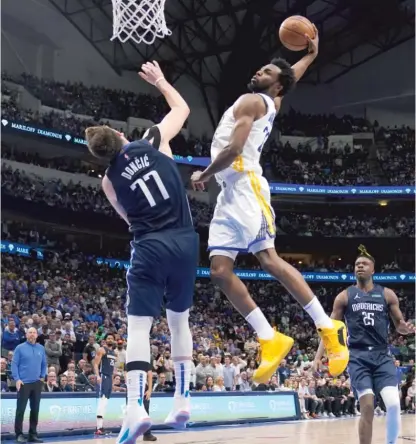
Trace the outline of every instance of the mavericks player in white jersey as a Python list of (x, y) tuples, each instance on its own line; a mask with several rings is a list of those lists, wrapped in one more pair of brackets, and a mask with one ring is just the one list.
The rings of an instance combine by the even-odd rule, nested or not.
[(244, 94), (224, 114), (214, 135), (211, 152), (212, 162), (204, 172), (194, 172), (191, 180), (197, 189), (214, 175), (222, 189), (219, 195), (210, 228), (208, 245), (211, 259), (211, 278), (222, 290), (234, 306), (246, 319), (257, 333), (262, 349), (262, 361), (252, 378), (259, 383), (267, 383), (281, 361), (293, 346), (293, 339), (274, 331), (240, 279), (232, 272), (238, 252), (249, 252), (256, 255), (263, 269), (280, 281), (312, 317), (327, 349), (331, 374), (335, 376), (343, 372), (348, 362), (348, 350), (345, 344), (346, 331), (344, 323), (330, 319), (300, 273), (277, 255), (274, 245), (275, 232), (274, 213), (270, 203), (270, 192), (268, 183), (262, 175), (260, 159), (262, 149), (272, 129), (273, 121), (280, 108), (283, 97), (303, 75), (318, 53), (318, 32), (313, 40), (309, 39), (309, 53), (292, 67), (284, 60), (277, 58), (257, 72), (248, 86), (252, 94)]

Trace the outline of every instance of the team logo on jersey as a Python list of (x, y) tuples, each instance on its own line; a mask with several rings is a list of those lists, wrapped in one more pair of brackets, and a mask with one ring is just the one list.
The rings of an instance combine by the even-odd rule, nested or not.
[(372, 297), (376, 298), (380, 298), (383, 296), (380, 294), (372, 294)]

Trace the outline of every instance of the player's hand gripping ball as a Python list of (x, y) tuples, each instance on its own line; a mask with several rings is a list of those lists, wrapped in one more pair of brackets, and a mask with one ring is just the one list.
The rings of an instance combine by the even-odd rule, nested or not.
[(312, 23), (306, 18), (302, 16), (291, 16), (282, 23), (279, 30), (279, 39), (285, 47), (293, 51), (300, 51), (308, 48), (310, 53), (317, 52), (318, 42), (317, 40), (318, 36), (318, 31), (314, 24)]

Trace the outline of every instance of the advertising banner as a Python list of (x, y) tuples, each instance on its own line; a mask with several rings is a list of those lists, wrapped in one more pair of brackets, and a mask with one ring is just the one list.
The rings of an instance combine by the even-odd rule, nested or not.
[[(313, 282), (354, 282), (355, 278), (353, 274), (349, 273), (325, 272), (304, 272), (302, 274), (306, 281)], [(15, 254), (28, 257), (36, 255), (37, 259), (43, 259), (43, 249), (37, 247), (34, 249), (29, 245), (13, 243), (6, 241), (1, 241), (1, 253)], [(375, 274), (373, 278), (375, 282), (386, 282), (384, 283), (401, 282), (406, 283), (415, 282), (415, 273), (402, 272), (404, 273), (387, 273)], [(238, 277), (243, 280), (275, 280), (272, 276), (262, 271), (256, 270), (234, 270)], [(111, 258), (98, 258), (95, 258), (97, 265), (106, 264), (112, 268), (117, 267), (127, 270), (130, 266), (129, 261)], [(209, 278), (210, 274), (209, 268), (198, 267), (197, 272), (197, 277), (202, 278)]]
[[(293, 393), (289, 392), (282, 393), (254, 392), (252, 394), (240, 393), (231, 394), (216, 393), (208, 395), (202, 394), (195, 394), (191, 399), (192, 423), (225, 423), (231, 421), (245, 421), (265, 419), (269, 420), (290, 419), (297, 419), (297, 399)], [(97, 400), (94, 394), (85, 393), (51, 394), (42, 394), (39, 416), (38, 433), (87, 429), (92, 429), (96, 427)], [(105, 418), (105, 427), (120, 427), (123, 419), (126, 405), (125, 394), (121, 395), (113, 395), (108, 402)], [(173, 405), (173, 396), (154, 394), (152, 398), (150, 409), (150, 416), (154, 425), (162, 425)], [(2, 433), (13, 433), (16, 407), (16, 395), (3, 394), (1, 409), (1, 425)], [(24, 429), (27, 430), (30, 410), (28, 407), (25, 412)]]

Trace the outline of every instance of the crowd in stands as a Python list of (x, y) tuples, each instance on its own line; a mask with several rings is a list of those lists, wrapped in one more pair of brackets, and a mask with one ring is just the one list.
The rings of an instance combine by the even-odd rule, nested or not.
[(382, 217), (370, 214), (352, 215), (345, 215), (341, 217), (335, 217), (321, 216), (313, 214), (291, 213), (285, 213), (276, 220), (278, 226), (286, 233), (295, 234), (299, 236), (340, 237), (415, 237), (415, 223), (414, 214), (410, 217), (398, 216), (394, 214), (389, 214)]
[(24, 73), (14, 77), (3, 72), (1, 79), (22, 85), (46, 106), (78, 114), (90, 116), (96, 120), (107, 119), (125, 121), (130, 117), (139, 117), (158, 122), (168, 112), (167, 104), (162, 96), (157, 97), (145, 94), (138, 94), (122, 90), (116, 90), (97, 86), (89, 87), (80, 82), (76, 83), (64, 83), (38, 78), (30, 74)]
[[(117, 358), (116, 371), (113, 383), (115, 391), (125, 391), (123, 369), (127, 337), (126, 318), (124, 307), (126, 289), (122, 271), (87, 261), (79, 253), (68, 250), (43, 261), (6, 254), (2, 254), (2, 341), (1, 345), (2, 363), (1, 367), (2, 391), (15, 390), (15, 382), (11, 379), (10, 364), (15, 347), (25, 339), (25, 331), (30, 327), (38, 328), (38, 342), (45, 345), (48, 363), (48, 377), (45, 391), (95, 391), (95, 378), (92, 371), (93, 353), (108, 332), (114, 333)], [(312, 370), (312, 362), (318, 342), (311, 320), (278, 283), (270, 281), (246, 281), (250, 291), (273, 325), (295, 338), (295, 345), (269, 384), (257, 386), (252, 381), (252, 374), (257, 365), (258, 346), (252, 331), (209, 280), (205, 279), (196, 282), (194, 306), (190, 316), (194, 343), (194, 369), (192, 373), (192, 390), (204, 391), (297, 390), (300, 395), (303, 417), (354, 415), (356, 411), (348, 380), (344, 376), (336, 380), (329, 376), (324, 360), (318, 377)], [(174, 382), (174, 370), (170, 355), (169, 334), (166, 320), (163, 316), (154, 323), (151, 336), (155, 391), (170, 391)], [(398, 370), (398, 379), (411, 387), (415, 346), (413, 337), (406, 338), (393, 334), (391, 338), (392, 350), (405, 365)], [(328, 311), (341, 288), (335, 285), (315, 285), (313, 289)], [(411, 288), (395, 288), (405, 317), (412, 320), (415, 316)]]
[[(293, 147), (287, 143), (283, 145), (273, 141), (269, 142), (264, 150), (263, 163), (271, 167), (272, 178), (281, 182), (324, 185), (376, 185), (376, 179), (371, 175), (368, 161), (368, 149), (346, 146), (343, 151), (337, 151), (327, 147), (327, 136), (338, 134), (350, 134), (356, 132), (372, 132), (376, 127), (379, 133), (385, 134), (391, 147), (391, 151), (378, 154), (385, 174), (392, 185), (414, 184), (414, 131), (407, 129), (394, 131), (378, 127), (377, 121), (372, 125), (364, 119), (347, 116), (340, 117), (333, 115), (306, 115), (291, 109), (287, 114), (279, 115), (275, 122), (281, 134), (317, 137), (321, 147), (313, 152), (308, 145)], [(51, 112), (44, 114), (33, 111), (20, 109), (6, 85), (2, 96), (7, 95), (8, 99), (2, 102), (2, 117), (9, 119), (30, 123), (83, 137), (86, 127), (100, 123), (109, 125), (108, 118), (125, 121), (129, 115), (137, 116), (159, 122), (166, 111), (166, 104), (161, 98), (147, 95), (98, 87), (87, 87), (81, 83), (61, 83), (37, 78), (31, 75), (10, 76), (3, 72), (2, 79), (23, 85), (46, 105), (63, 112)], [(210, 138), (205, 136), (199, 139), (191, 137), (187, 140), (180, 134), (172, 142), (172, 149), (175, 154), (186, 156), (209, 156), (210, 146)], [(133, 139), (140, 137), (143, 130), (136, 129), (128, 136)], [(70, 171), (74, 171), (76, 166), (70, 165)], [(89, 118), (79, 118), (79, 114)]]
[(392, 185), (406, 185), (415, 184), (415, 131), (404, 127), (390, 130), (383, 130), (382, 133), (387, 148), (383, 150), (378, 150), (378, 157), (381, 164), (382, 168)]
[(341, 117), (334, 114), (304, 114), (291, 108), (288, 113), (280, 114), (276, 117), (275, 124), (278, 130), (287, 135), (314, 137), (320, 137), (339, 134), (347, 135), (359, 132), (372, 132), (372, 125), (366, 119), (354, 117), (350, 115), (345, 115)]
[[(370, 214), (361, 214), (359, 219), (353, 216), (345, 217), (326, 217), (296, 213), (284, 213), (276, 219), (280, 234), (294, 234), (302, 236), (317, 236), (332, 237), (336, 236), (359, 237), (396, 237), (401, 236), (414, 237), (414, 215), (406, 217), (401, 217), (390, 215), (380, 218)], [(77, 212), (86, 211), (92, 211), (102, 213), (109, 216), (118, 217), (100, 189), (73, 183), (65, 184), (58, 180), (47, 180), (7, 167), (3, 167), (1, 182), (2, 192), (16, 197), (20, 197), (33, 202), (43, 202), (50, 206), (58, 208), (67, 208)], [(213, 207), (191, 198), (190, 203), (195, 225), (200, 226), (208, 225), (212, 217)]]
[(271, 141), (264, 153), (262, 161), (264, 165), (270, 164), (272, 176), (277, 182), (306, 184), (342, 186), (353, 185), (363, 186), (375, 184), (375, 178), (371, 176), (369, 165), (367, 161), (368, 155), (368, 150), (361, 147), (351, 147), (347, 144), (342, 151), (331, 148), (319, 147), (313, 151), (307, 144), (294, 147), (288, 142), (284, 144), (279, 142)]

